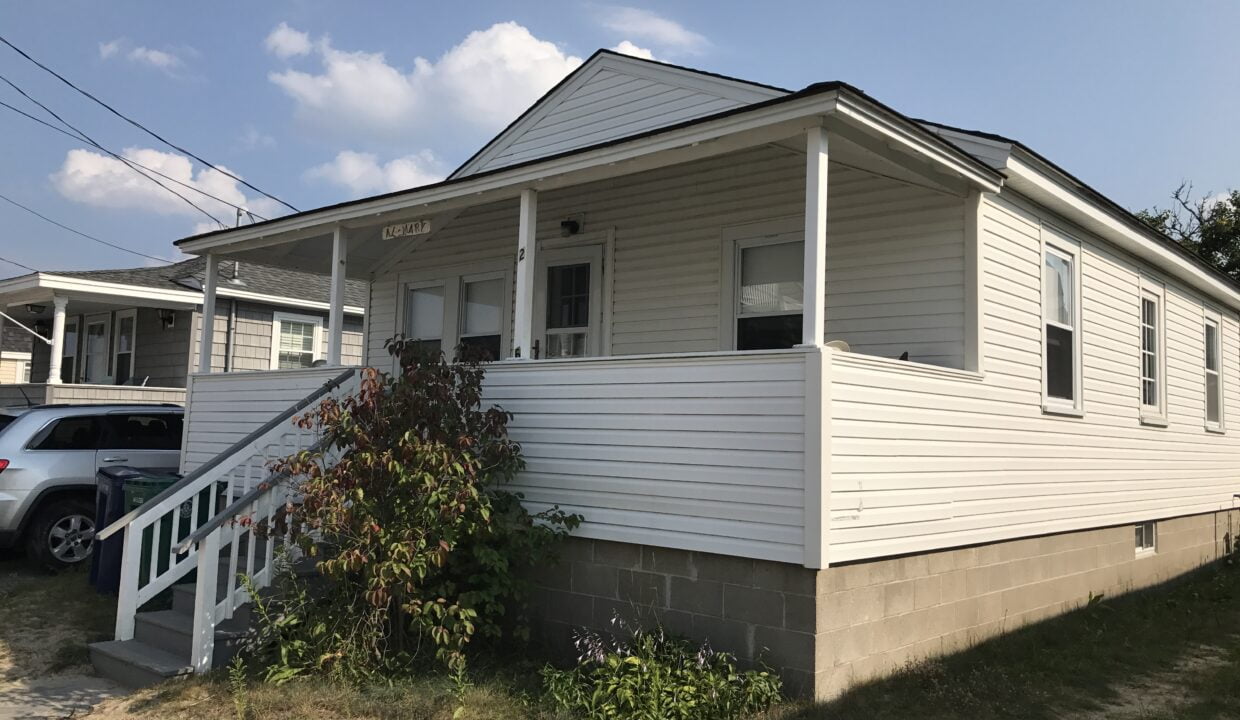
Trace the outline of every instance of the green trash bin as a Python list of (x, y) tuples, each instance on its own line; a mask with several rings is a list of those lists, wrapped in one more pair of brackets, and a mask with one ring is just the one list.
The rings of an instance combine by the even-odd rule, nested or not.
[[(181, 479), (180, 475), (170, 470), (158, 469), (130, 469), (123, 482), (124, 511), (128, 512), (145, 504)], [(165, 516), (160, 523), (160, 570), (166, 569), (170, 562), (169, 557), (174, 540), (178, 541), (189, 534), (189, 516), (191, 504), (186, 502), (180, 512)], [(152, 548), (154, 541), (154, 527), (145, 529), (140, 539), (141, 547), (139, 574), (139, 587), (144, 586), (151, 577)], [(209, 509), (203, 507), (200, 516)]]

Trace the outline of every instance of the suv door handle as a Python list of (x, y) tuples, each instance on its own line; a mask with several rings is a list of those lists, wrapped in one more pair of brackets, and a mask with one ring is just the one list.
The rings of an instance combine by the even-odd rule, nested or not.
[(102, 459), (102, 462), (127, 462), (129, 458), (125, 457), (106, 457)]

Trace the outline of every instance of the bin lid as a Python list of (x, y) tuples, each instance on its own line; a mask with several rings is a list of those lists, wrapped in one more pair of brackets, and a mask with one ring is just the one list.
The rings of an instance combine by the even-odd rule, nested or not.
[(106, 480), (143, 483), (144, 482), (164, 483), (177, 480), (181, 477), (176, 468), (136, 468), (129, 466), (117, 466), (100, 467), (97, 472), (98, 479)]

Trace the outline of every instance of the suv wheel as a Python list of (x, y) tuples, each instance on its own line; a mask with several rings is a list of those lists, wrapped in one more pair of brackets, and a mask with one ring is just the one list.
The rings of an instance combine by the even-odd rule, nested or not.
[(79, 565), (90, 557), (93, 546), (95, 528), (94, 523), (94, 508), (86, 501), (74, 499), (65, 499), (51, 501), (41, 509), (29, 527), (26, 538), (28, 558), (52, 570), (60, 570)]

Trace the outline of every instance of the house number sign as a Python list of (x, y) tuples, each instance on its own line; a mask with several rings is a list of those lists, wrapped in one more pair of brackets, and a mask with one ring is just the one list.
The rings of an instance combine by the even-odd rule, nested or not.
[(421, 219), (413, 221), (391, 225), (382, 228), (382, 240), (389, 240), (409, 236), (414, 236), (428, 234), (431, 232), (431, 223), (429, 219)]

